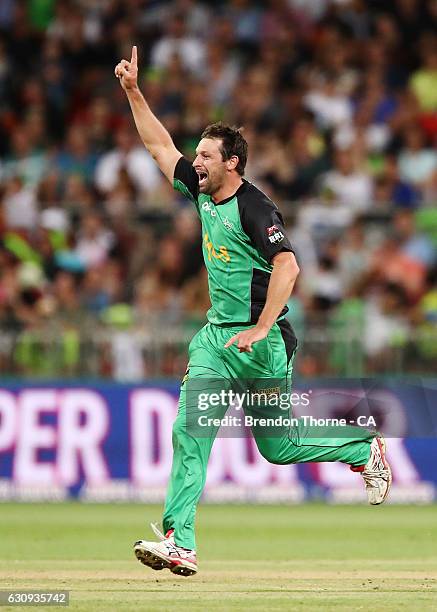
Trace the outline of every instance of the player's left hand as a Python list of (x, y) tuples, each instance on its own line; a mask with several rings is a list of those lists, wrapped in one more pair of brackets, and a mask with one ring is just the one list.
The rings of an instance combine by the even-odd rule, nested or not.
[(240, 353), (241, 352), (252, 352), (252, 344), (261, 340), (267, 337), (269, 330), (264, 328), (259, 328), (255, 326), (255, 327), (239, 332), (232, 337), (230, 339), (225, 345), (225, 349), (229, 347), (236, 342)]

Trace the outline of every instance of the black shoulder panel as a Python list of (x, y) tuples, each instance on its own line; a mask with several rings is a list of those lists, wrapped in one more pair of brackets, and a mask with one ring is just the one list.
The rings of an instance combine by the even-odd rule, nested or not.
[(244, 231), (250, 239), (255, 247), (269, 263), (272, 261), (273, 256), (282, 251), (294, 252), (287, 237), (282, 216), (276, 205), (261, 191), (250, 183), (245, 182), (246, 188), (238, 194), (238, 203), (242, 227)]

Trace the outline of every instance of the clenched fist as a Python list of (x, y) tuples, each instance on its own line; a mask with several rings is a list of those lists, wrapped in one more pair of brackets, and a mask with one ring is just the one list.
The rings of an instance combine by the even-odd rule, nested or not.
[(133, 45), (131, 58), (130, 62), (124, 59), (119, 62), (116, 67), (114, 72), (117, 78), (119, 78), (121, 85), (125, 91), (133, 89), (137, 87), (137, 77), (138, 73), (137, 58), (137, 47)]

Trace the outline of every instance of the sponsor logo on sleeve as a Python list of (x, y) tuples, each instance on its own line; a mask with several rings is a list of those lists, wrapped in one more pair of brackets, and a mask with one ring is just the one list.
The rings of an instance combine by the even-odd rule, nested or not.
[(272, 226), (267, 228), (267, 233), (268, 239), (270, 243), (275, 244), (280, 242), (284, 239), (284, 235), (275, 224)]

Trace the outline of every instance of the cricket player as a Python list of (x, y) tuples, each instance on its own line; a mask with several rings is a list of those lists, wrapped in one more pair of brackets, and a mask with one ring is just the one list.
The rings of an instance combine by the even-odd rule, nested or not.
[[(163, 517), (163, 532), (152, 525), (159, 542), (138, 541), (133, 546), (138, 561), (156, 570), (167, 568), (176, 574), (187, 576), (195, 574), (198, 570), (194, 528), (196, 507), (204, 487), (209, 456), (218, 428), (210, 427), (207, 434), (197, 435), (188, 424), (197, 407), (187, 389), (189, 383), (205, 391), (222, 381), (224, 388), (233, 380), (249, 379), (254, 380), (272, 379), (290, 382), (292, 365), (297, 343), (291, 327), (284, 317), (287, 302), (299, 272), (294, 254), (285, 232), (282, 216), (273, 202), (255, 186), (243, 178), (247, 155), (247, 144), (239, 130), (222, 124), (213, 124), (206, 128), (197, 147), (194, 162), (190, 163), (176, 148), (169, 133), (151, 111), (138, 87), (137, 49), (134, 45), (130, 61), (123, 59), (114, 70), (127, 96), (140, 137), (161, 170), (175, 188), (193, 202), (201, 221), (204, 259), (208, 274), (211, 307), (207, 314), (208, 322), (190, 342), (188, 370), (182, 383), (177, 417), (173, 429), (173, 462)], [(270, 436), (254, 434), (258, 449), (269, 462), (280, 464), (307, 462), (341, 461), (363, 476), (369, 502), (378, 505), (386, 499), (391, 483), (391, 472), (385, 456), (385, 443), (382, 437), (363, 428), (351, 427), (339, 437), (338, 429), (328, 427), (325, 434), (315, 436), (304, 427), (284, 427)], [(210, 416), (223, 417), (223, 406), (211, 406), (206, 413)]]

